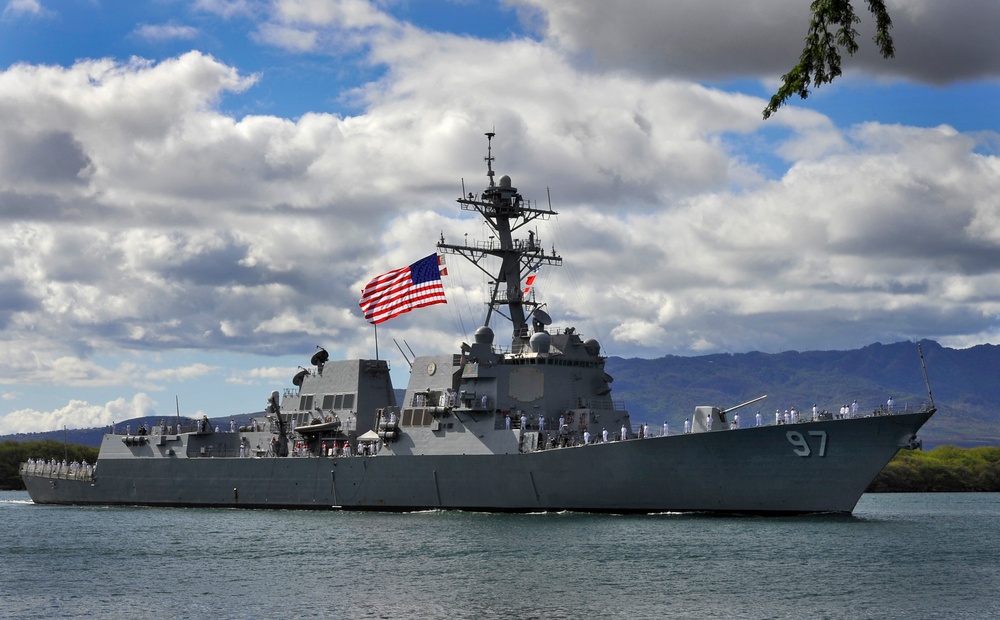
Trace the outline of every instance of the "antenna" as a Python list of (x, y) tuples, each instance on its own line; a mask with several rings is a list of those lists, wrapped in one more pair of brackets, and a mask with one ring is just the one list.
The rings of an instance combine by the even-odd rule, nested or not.
[(930, 384), (924, 359), (922, 352), (922, 348), (920, 343), (918, 341), (918, 353), (920, 358), (924, 376), (930, 402), (931, 407), (935, 408)]
[(411, 369), (413, 365), (412, 362), (394, 338), (393, 341), (397, 348), (400, 352)]
[[(489, 178), (489, 184), (491, 188), (495, 187), (494, 180), (494, 176), (495, 174), (492, 168), (492, 163), (494, 159), (491, 153), (491, 147), (492, 139), (495, 135), (495, 131), (485, 133), (485, 135), (488, 139), (488, 155), (484, 158), (487, 163), (488, 169), (487, 175)], [(464, 194), (464, 182), (463, 184), (463, 196)]]
[(329, 355), (327, 351), (321, 346), (317, 344), (317, 350), (311, 358), (310, 363), (315, 366), (322, 367), (329, 359)]
[(540, 308), (535, 308), (532, 313), (533, 318), (539, 323), (544, 326), (551, 325), (552, 321), (551, 316)]

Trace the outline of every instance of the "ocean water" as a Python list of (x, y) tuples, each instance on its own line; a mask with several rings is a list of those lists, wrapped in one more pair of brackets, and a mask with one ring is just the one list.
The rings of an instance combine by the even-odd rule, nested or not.
[(0, 618), (258, 619), (285, 618), (545, 618), (795, 618), (1000, 618), (1000, 494), (918, 494), (864, 495), (854, 515), (769, 518), (669, 514), (625, 516), (564, 513), (518, 515), (435, 511), (400, 514), (192, 509), (51, 507), (33, 505), (25, 492), (0, 492)]

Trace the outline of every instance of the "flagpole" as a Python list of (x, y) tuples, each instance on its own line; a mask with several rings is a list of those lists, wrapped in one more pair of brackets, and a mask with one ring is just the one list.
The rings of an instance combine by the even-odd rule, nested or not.
[(376, 355), (374, 359), (379, 360), (378, 348), (377, 331), (377, 323), (376, 323), (374, 324), (373, 325), (374, 329), (375, 343), (375, 351)]

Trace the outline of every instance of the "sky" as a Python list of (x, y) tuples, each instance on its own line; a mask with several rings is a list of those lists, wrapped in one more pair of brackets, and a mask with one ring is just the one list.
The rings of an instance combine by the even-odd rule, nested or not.
[[(375, 336), (357, 304), (368, 279), (433, 253), (437, 241), (485, 240), (489, 232), (454, 201), (485, 186), (486, 132), (494, 131), (494, 165), (526, 198), (560, 213), (533, 228), (564, 259), (563, 267), (543, 267), (533, 289), (557, 325), (599, 339), (604, 355), (647, 358), (727, 352), (833, 350), (928, 338), (954, 348), (1000, 342), (1000, 219), (1000, 4), (992, 0), (888, 0), (897, 57), (883, 60), (871, 40), (873, 19), (858, 2), (860, 52), (844, 59), (844, 75), (763, 120), (761, 110), (801, 52), (809, 17), (808, 0), (633, 0), (149, 0), (0, 0), (0, 434), (98, 426), (144, 415), (226, 415), (261, 410), (271, 391), (291, 388), (291, 378), (321, 345), (335, 358), (375, 357)], [(484, 320), (485, 277), (448, 256), (447, 303), (415, 311), (379, 325), (378, 356), (390, 362), (396, 387), (405, 387), (409, 367), (393, 341), (420, 354), (454, 352)]]

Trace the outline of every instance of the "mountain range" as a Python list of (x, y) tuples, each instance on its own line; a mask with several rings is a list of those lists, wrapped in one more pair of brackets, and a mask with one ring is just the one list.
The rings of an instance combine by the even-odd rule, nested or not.
[[(925, 446), (952, 444), (963, 446), (1000, 445), (1000, 346), (987, 344), (964, 349), (946, 348), (931, 340), (885, 344), (876, 343), (856, 350), (765, 353), (718, 354), (692, 357), (666, 356), (657, 359), (609, 358), (605, 370), (614, 377), (612, 396), (625, 404), (634, 422), (646, 422), (654, 429), (668, 421), (672, 432), (682, 430), (684, 419), (692, 415), (695, 405), (712, 405), (726, 409), (766, 394), (767, 399), (741, 409), (741, 425), (748, 425), (759, 408), (766, 422), (773, 422), (775, 409), (783, 411), (794, 406), (801, 412), (811, 412), (814, 403), (820, 411), (839, 412), (840, 406), (858, 401), (862, 414), (883, 407), (891, 396), (896, 406), (916, 408), (930, 400), (929, 391), (939, 411), (920, 432)], [(922, 368), (920, 350), (925, 361), (927, 382)]]
[[(815, 404), (820, 411), (838, 412), (841, 406), (857, 401), (862, 414), (884, 406), (891, 396), (897, 408), (916, 408), (930, 400), (928, 385), (938, 412), (920, 433), (926, 448), (949, 443), (963, 447), (1000, 444), (1000, 346), (987, 344), (964, 349), (946, 348), (931, 340), (885, 344), (876, 343), (857, 350), (766, 353), (757, 352), (686, 357), (670, 355), (654, 359), (609, 357), (605, 369), (614, 378), (612, 397), (629, 410), (633, 424), (646, 423), (658, 434), (666, 421), (672, 433), (680, 432), (698, 404), (729, 408), (764, 395), (768, 398), (739, 410), (743, 426), (749, 425), (759, 409), (766, 423), (773, 423), (775, 409), (783, 411), (793, 406), (802, 412), (810, 412)], [(98, 447), (106, 427), (87, 429), (72, 429), (0, 437), (17, 441), (52, 439)], [(212, 418), (212, 424), (228, 428), (231, 420), (244, 425), (254, 412)], [(150, 426), (158, 420), (146, 418), (119, 423), (119, 429), (129, 422), (136, 430), (142, 422)], [(920, 352), (923, 356), (929, 381), (925, 381)], [(397, 390), (397, 401), (402, 403), (402, 390)]]

